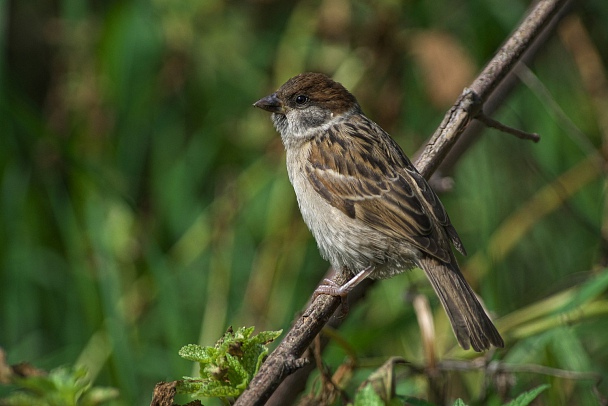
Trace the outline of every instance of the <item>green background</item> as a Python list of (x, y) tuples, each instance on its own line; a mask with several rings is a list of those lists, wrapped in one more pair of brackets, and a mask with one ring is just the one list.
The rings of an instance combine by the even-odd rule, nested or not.
[[(283, 148), (267, 114), (251, 104), (303, 70), (332, 74), (356, 95), (367, 114), (391, 134), (411, 156), (432, 133), (451, 104), (514, 29), (528, 8), (525, 1), (358, 1), (188, 0), (54, 1), (0, 1), (0, 225), (0, 344), (11, 363), (26, 361), (45, 369), (76, 363), (86, 365), (95, 384), (118, 387), (121, 405), (149, 404), (155, 382), (194, 374), (192, 364), (178, 357), (178, 349), (189, 343), (212, 345), (229, 326), (256, 326), (257, 331), (287, 329), (296, 312), (301, 310), (327, 268), (301, 219), (285, 169)], [(512, 366), (535, 364), (572, 371), (608, 373), (608, 210), (602, 149), (608, 151), (608, 71), (608, 5), (603, 0), (585, 1), (540, 50), (524, 79), (493, 117), (515, 127), (542, 135), (538, 145), (487, 129), (451, 172), (455, 186), (441, 197), (470, 255), (459, 259), (465, 274), (494, 316), (507, 345), (493, 358)], [(470, 359), (477, 354), (459, 351), (447, 320), (419, 269), (375, 285), (365, 301), (353, 310), (340, 332), (364, 365), (378, 366), (392, 354), (421, 366), (425, 362), (415, 313), (406, 292), (428, 293), (434, 311), (438, 357)], [(517, 371), (502, 374), (507, 399), (544, 382), (553, 386), (540, 397), (542, 404), (596, 404), (592, 380), (573, 380)], [(451, 373), (450, 395), (472, 403), (478, 398), (483, 377), (477, 372)], [(399, 393), (426, 398), (425, 379), (408, 373), (401, 377)], [(325, 361), (334, 369), (348, 356), (343, 347), (331, 344)], [(351, 390), (372, 371), (359, 369)], [(573, 32), (587, 34), (571, 43)]]

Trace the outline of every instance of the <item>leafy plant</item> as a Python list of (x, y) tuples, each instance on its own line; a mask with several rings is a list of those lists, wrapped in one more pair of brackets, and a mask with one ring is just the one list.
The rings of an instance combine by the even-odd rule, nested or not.
[(247, 387), (250, 381), (257, 372), (269, 350), (267, 345), (279, 336), (283, 331), (264, 331), (252, 336), (254, 327), (241, 327), (235, 333), (231, 327), (213, 347), (204, 347), (194, 344), (186, 345), (179, 351), (179, 355), (183, 358), (200, 363), (200, 378), (185, 377), (178, 386), (178, 393), (189, 394), (196, 397), (218, 397), (223, 398), (239, 396)]
[(115, 388), (103, 387), (92, 387), (85, 367), (72, 367), (62, 366), (51, 371), (46, 375), (36, 375), (25, 378), (13, 378), (19, 390), (14, 392), (5, 399), (0, 400), (0, 406), (92, 406), (101, 404), (118, 397), (118, 392)]

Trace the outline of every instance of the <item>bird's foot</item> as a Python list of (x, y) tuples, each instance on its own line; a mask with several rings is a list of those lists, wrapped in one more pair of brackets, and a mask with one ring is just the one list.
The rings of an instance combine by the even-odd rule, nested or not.
[(353, 289), (346, 286), (348, 283), (342, 286), (338, 285), (335, 281), (327, 278), (323, 280), (323, 284), (319, 285), (313, 294), (313, 301), (320, 295), (328, 295), (340, 298), (340, 306), (341, 310), (339, 318), (345, 317), (348, 313), (349, 309), (347, 295)]
[(354, 287), (367, 277), (373, 272), (374, 266), (370, 266), (361, 271), (342, 286), (330, 279), (324, 279), (322, 284), (317, 287), (313, 294), (313, 301), (320, 295), (324, 294), (340, 298), (341, 304), (341, 312), (340, 317), (345, 317), (348, 313), (349, 309), (347, 297), (348, 293), (354, 289)]

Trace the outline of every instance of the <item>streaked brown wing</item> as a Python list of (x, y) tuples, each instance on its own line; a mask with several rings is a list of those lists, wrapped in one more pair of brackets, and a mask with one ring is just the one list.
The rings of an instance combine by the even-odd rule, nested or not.
[[(347, 123), (343, 122), (328, 129), (324, 135), (313, 140), (305, 171), (314, 189), (333, 206), (339, 209), (350, 217), (361, 220), (374, 229), (392, 238), (409, 242), (421, 250), (445, 262), (450, 262), (449, 248), (438, 227), (443, 226), (449, 237), (460, 252), (462, 245), (441, 203), (426, 181), (415, 169), (396, 143), (378, 126), (363, 116), (351, 116), (356, 121)], [(367, 134), (364, 138), (361, 134), (362, 130)]]

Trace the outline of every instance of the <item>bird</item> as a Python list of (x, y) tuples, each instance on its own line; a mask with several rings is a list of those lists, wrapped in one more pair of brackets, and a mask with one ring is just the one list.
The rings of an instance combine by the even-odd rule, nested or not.
[(302, 217), (315, 239), (322, 257), (329, 261), (334, 270), (348, 273), (350, 279), (341, 286), (328, 278), (316, 289), (314, 297), (325, 294), (343, 298), (365, 278), (384, 279), (417, 267), (424, 271), (446, 312), (460, 347), (481, 352), (494, 347), (505, 347), (502, 338), (462, 274), (450, 245), (466, 256), (463, 244), (439, 198), (391, 136), (364, 114), (356, 98), (341, 84), (322, 73), (306, 72), (292, 77), (275, 92), (255, 102), (254, 106), (271, 113), (271, 119), (284, 144), (288, 176), (294, 190)]

